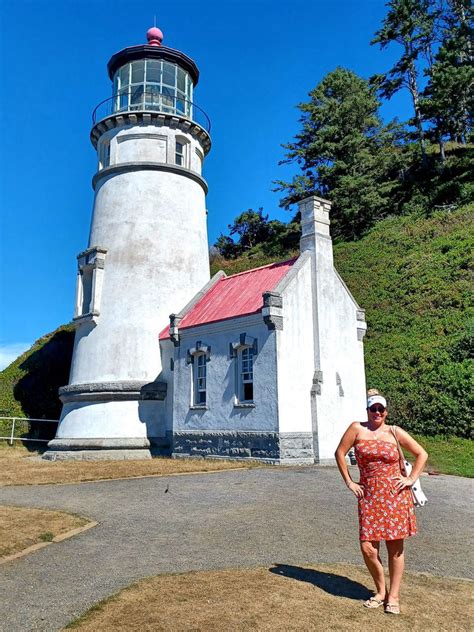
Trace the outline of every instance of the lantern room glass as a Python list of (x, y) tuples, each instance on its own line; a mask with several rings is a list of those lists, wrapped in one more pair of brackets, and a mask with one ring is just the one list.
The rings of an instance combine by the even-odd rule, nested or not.
[(127, 63), (116, 71), (113, 84), (114, 92), (114, 112), (140, 110), (152, 110), (184, 116), (192, 119), (192, 101), (193, 85), (190, 75), (179, 66), (166, 61), (153, 59), (144, 59)]

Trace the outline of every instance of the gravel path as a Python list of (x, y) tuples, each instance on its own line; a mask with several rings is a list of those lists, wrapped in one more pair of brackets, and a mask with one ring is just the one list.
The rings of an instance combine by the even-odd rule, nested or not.
[[(312, 467), (288, 468), (277, 467), (170, 477), (134, 479), (54, 486), (0, 487), (0, 504), (58, 509), (81, 514), (99, 522), (98, 526), (70, 540), (52, 545), (27, 556), (0, 566), (0, 602), (3, 606), (0, 628), (4, 632), (57, 631), (98, 601), (141, 578), (161, 573), (217, 568), (267, 566), (275, 563), (297, 565), (339, 562), (361, 564), (357, 538), (356, 500), (344, 486), (336, 469)], [(468, 544), (473, 535), (472, 504), (473, 481), (466, 479), (446, 476), (432, 477), (424, 476), (423, 486), (431, 503), (417, 512), (420, 533), (407, 544), (408, 570), (424, 571), (440, 575), (472, 578), (472, 558)]]

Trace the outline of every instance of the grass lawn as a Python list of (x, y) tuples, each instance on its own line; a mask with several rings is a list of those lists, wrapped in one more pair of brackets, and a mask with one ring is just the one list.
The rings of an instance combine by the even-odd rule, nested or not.
[(146, 476), (181, 474), (193, 472), (206, 472), (229, 469), (254, 467), (262, 465), (254, 461), (247, 462), (218, 460), (156, 458), (149, 460), (98, 461), (94, 462), (84, 461), (58, 461), (52, 462), (39, 459), (37, 453), (29, 452), (25, 447), (10, 447), (5, 444), (0, 450), (0, 486), (13, 485), (26, 485), (67, 483)]
[[(84, 482), (88, 481), (146, 476), (164, 476), (197, 472), (206, 472), (237, 468), (260, 467), (263, 465), (255, 461), (228, 461), (224, 460), (155, 458), (151, 460), (129, 461), (60, 461), (52, 462), (39, 459), (37, 452), (30, 452), (23, 446), (11, 447), (4, 442), (0, 446), (0, 486), (11, 485), (25, 485)], [(456, 438), (414, 436), (430, 454), (426, 470), (444, 474), (449, 474), (474, 478), (474, 444), (472, 440)]]
[(406, 574), (401, 604), (402, 616), (397, 617), (384, 614), (383, 609), (369, 610), (362, 606), (362, 601), (370, 597), (368, 572), (360, 567), (340, 564), (301, 568), (296, 566), (278, 565), (268, 569), (202, 571), (176, 575), (162, 575), (138, 582), (97, 605), (67, 627), (87, 632), (138, 631), (238, 631), (258, 630), (262, 631), (285, 630), (364, 631), (380, 629), (430, 631), (471, 630), (469, 606), (473, 583), (467, 580), (457, 580), (435, 577), (423, 574)]
[(474, 476), (474, 441), (455, 437), (430, 437), (413, 435), (414, 437), (427, 451), (429, 455), (428, 463), (426, 469), (430, 471), (473, 478)]
[(56, 537), (72, 530), (86, 525), (89, 521), (83, 517), (56, 511), (27, 508), (0, 506), (0, 558), (14, 554), (41, 542), (50, 542)]

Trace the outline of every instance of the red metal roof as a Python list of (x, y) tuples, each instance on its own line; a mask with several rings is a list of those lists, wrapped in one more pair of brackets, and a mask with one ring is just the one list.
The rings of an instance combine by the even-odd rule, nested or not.
[[(220, 279), (185, 315), (179, 324), (179, 330), (256, 313), (261, 310), (263, 303), (262, 293), (273, 290), (279, 282), (291, 268), (297, 258), (261, 267)], [(160, 339), (169, 338), (169, 325), (160, 334)]]

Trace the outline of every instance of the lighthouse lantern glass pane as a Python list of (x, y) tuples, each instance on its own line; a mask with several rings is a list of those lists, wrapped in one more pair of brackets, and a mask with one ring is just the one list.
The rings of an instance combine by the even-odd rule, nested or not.
[(131, 103), (132, 110), (133, 109), (135, 109), (143, 104), (143, 97), (144, 87), (143, 85), (140, 85), (136, 86), (132, 86)]
[(119, 93), (119, 110), (123, 110), (128, 108), (128, 86), (126, 87), (121, 89)]
[(147, 84), (146, 87), (145, 97), (145, 101), (146, 105), (151, 107), (153, 109), (159, 109), (160, 101), (160, 89), (159, 85), (151, 84)]
[(132, 63), (132, 71), (131, 84), (141, 83), (145, 82), (144, 81), (144, 61), (137, 61)]
[(176, 83), (176, 66), (170, 63), (164, 62), (163, 65), (163, 69), (162, 82), (167, 85), (175, 87)]
[(177, 89), (182, 92), (184, 93), (186, 90), (186, 75), (184, 71), (180, 68), (178, 68), (177, 71)]
[(147, 60), (146, 67), (146, 79), (147, 83), (159, 83), (161, 76), (161, 61), (153, 60)]
[(119, 83), (120, 83), (119, 87), (121, 88), (129, 84), (129, 81), (130, 65), (128, 64), (119, 69)]

